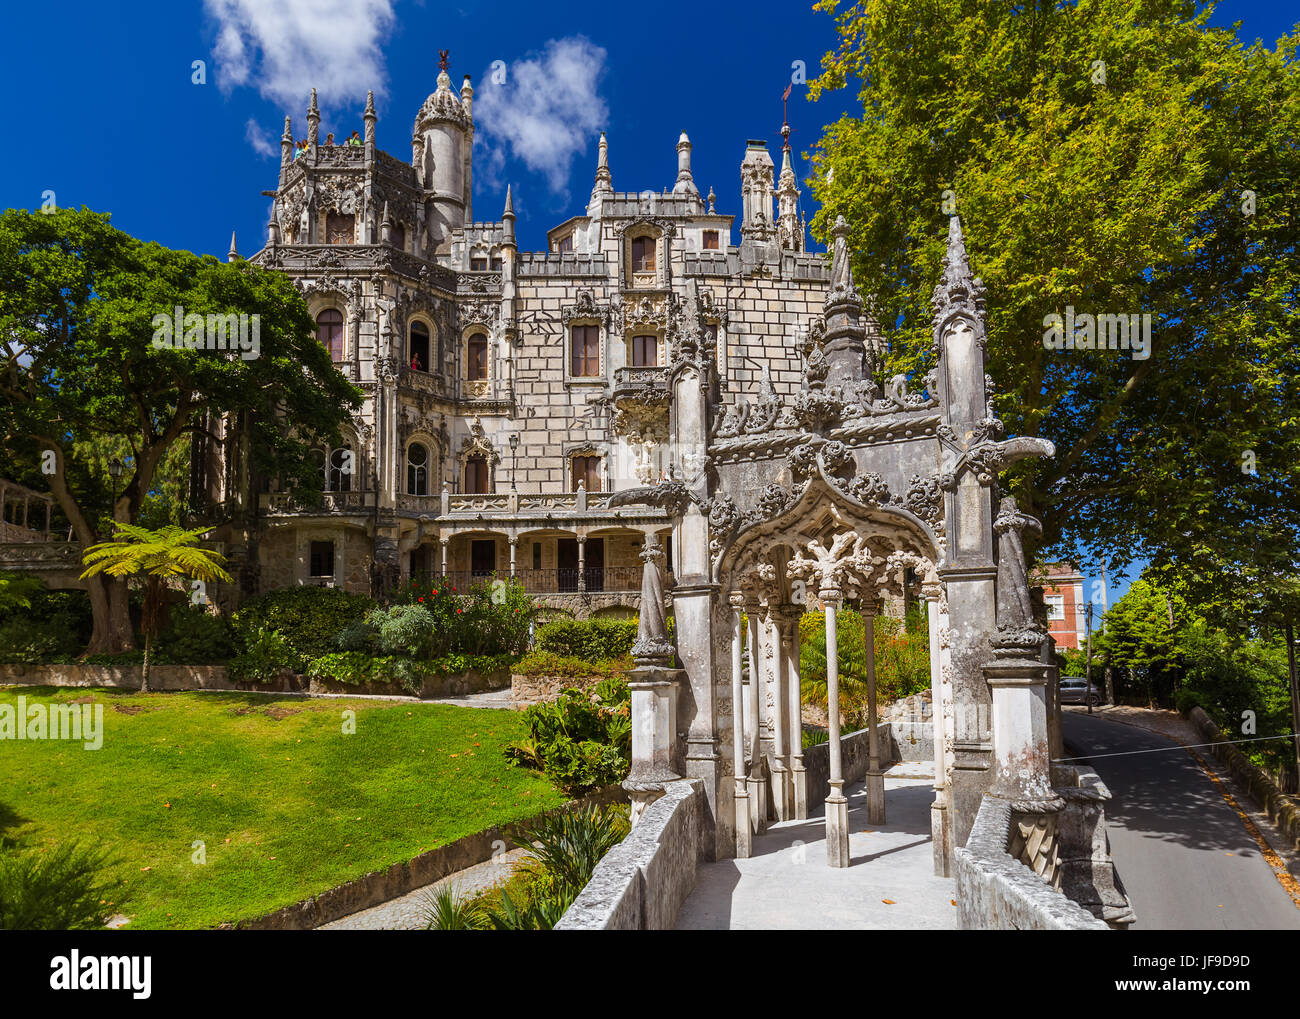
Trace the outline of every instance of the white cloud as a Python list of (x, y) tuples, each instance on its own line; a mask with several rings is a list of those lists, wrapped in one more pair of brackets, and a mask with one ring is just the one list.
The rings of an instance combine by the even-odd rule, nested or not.
[(605, 125), (609, 111), (598, 91), (608, 52), (581, 36), (548, 41), (542, 53), (510, 64), (503, 84), (493, 84), (491, 69), (485, 72), (475, 96), (475, 123), (484, 138), (484, 168), (492, 176), (503, 166), (506, 150), (532, 170), (543, 174), (552, 192), (564, 192), (574, 157), (589, 148), (594, 134)]
[(254, 119), (250, 118), (246, 124), (246, 139), (257, 154), (266, 157), (279, 154), (279, 147), (271, 141), (263, 130), (259, 127)]
[(381, 46), (395, 23), (392, 0), (204, 0), (207, 12), (219, 25), (214, 51), (218, 67), (218, 84), (224, 89), (254, 85), (263, 97), (276, 101), (284, 109), (304, 109), (311, 87), (317, 88), (321, 103), (363, 97), (368, 89), (384, 95), (386, 74)]

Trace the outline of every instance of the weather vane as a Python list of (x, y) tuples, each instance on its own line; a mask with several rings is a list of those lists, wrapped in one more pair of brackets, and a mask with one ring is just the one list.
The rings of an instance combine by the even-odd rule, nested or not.
[(441, 71), (447, 71), (449, 67), (449, 49), (439, 49), (439, 55), (440, 59), (438, 65)]

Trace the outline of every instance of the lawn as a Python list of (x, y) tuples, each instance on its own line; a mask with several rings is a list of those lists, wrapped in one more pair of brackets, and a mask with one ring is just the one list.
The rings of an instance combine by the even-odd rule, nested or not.
[[(57, 844), (74, 837), (102, 845), (116, 857), (115, 871), (132, 884), (112, 910), (126, 915), (135, 929), (200, 928), (257, 916), (498, 823), (527, 818), (564, 800), (538, 773), (508, 766), (503, 746), (526, 734), (518, 712), (346, 699), (309, 699), (226, 693), (129, 693), (112, 689), (7, 688), (0, 692), (0, 703), (14, 703), (20, 693), (31, 703), (69, 703), (89, 696), (104, 705), (103, 748), (86, 751), (79, 742), (0, 740), (0, 834), (23, 847)], [(355, 734), (344, 734), (346, 711), (355, 711)], [(202, 841), (206, 862), (195, 862)]]

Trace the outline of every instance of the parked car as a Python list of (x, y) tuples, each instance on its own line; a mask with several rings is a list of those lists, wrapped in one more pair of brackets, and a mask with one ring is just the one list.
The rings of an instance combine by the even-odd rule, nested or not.
[(1060, 699), (1061, 704), (1083, 704), (1090, 703), (1095, 707), (1104, 701), (1104, 694), (1099, 688), (1091, 684), (1084, 678), (1080, 677), (1062, 676), (1059, 683)]

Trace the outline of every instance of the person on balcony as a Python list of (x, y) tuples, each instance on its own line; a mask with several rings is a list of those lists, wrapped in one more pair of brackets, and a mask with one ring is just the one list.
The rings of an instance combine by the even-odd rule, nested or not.
[(359, 147), (364, 144), (357, 130), (354, 130), (351, 135), (347, 140), (347, 145)]

